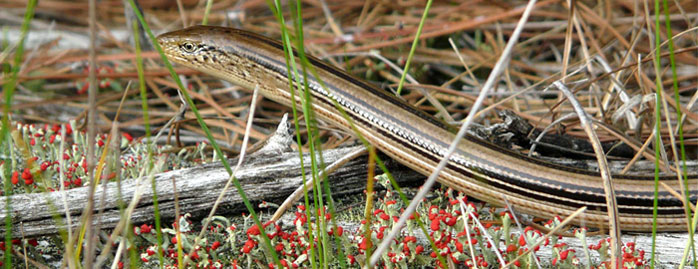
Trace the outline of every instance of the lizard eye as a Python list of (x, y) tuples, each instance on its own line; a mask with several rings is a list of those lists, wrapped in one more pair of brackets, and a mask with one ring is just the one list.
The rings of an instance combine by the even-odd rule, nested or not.
[(194, 44), (190, 43), (186, 42), (188, 43), (183, 43), (180, 47), (183, 51), (188, 53), (192, 53), (196, 50), (196, 46)]

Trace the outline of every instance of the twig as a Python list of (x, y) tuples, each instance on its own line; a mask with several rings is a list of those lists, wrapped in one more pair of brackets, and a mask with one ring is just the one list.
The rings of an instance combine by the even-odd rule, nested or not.
[(209, 214), (203, 223), (201, 230), (195, 239), (190, 252), (186, 257), (183, 263), (183, 266), (188, 266), (192, 253), (196, 251), (196, 247), (206, 231), (211, 220), (222, 200), (224, 195), (230, 187), (235, 176), (244, 159), (249, 138), (250, 129), (253, 123), (254, 115), (259, 88), (257, 84), (253, 93), (253, 98), (251, 99), (250, 110), (246, 127), (246, 129), (237, 163), (231, 174), (229, 179), (224, 188), (222, 189)]
[[(311, 191), (314, 186), (312, 178), (308, 178), (305, 183), (300, 186), (289, 196), (283, 202), (276, 211), (270, 220), (271, 221), (276, 221), (296, 202), (301, 198), (306, 191)], [(367, 149), (360, 147), (346, 155), (342, 158), (336, 161), (329, 165), (320, 173), (318, 177), (319, 181), (317, 184), (321, 183), (326, 177), (328, 175), (348, 162), (362, 155), (367, 153)]]
[(554, 234), (560, 229), (568, 224), (579, 215), (583, 213), (586, 209), (586, 207), (581, 207), (576, 211), (561, 222), (560, 225), (549, 231), (546, 235), (542, 237), (532, 245), (532, 247), (522, 253), (503, 267), (504, 268), (508, 268), (522, 257), (526, 256), (529, 252), (533, 251), (535, 247), (543, 243), (549, 237)]
[[(69, 213), (67, 197), (64, 184), (65, 180), (65, 173), (59, 173), (60, 190), (62, 198), (64, 211), (68, 226), (67, 225), (68, 240), (64, 244), (64, 250), (66, 254), (64, 258), (67, 262), (69, 268), (76, 268), (75, 260), (73, 258), (72, 260), (74, 247), (72, 241), (73, 237), (72, 232), (72, 221), (71, 214)], [(65, 151), (66, 130), (65, 125), (61, 125), (60, 139), (61, 139), (59, 150), (60, 153), (64, 153)], [(59, 158), (59, 171), (65, 171), (64, 158)]]
[[(96, 41), (97, 37), (96, 20), (96, 0), (90, 0), (88, 9), (89, 21), (90, 42), (89, 55), (89, 76), (88, 103), (89, 107), (87, 133), (87, 158), (88, 180), (90, 184), (88, 199), (84, 217), (85, 221), (83, 224), (87, 228), (85, 237), (86, 243), (86, 250), (83, 257), (83, 263), (86, 268), (91, 268), (93, 264), (94, 251), (96, 247), (96, 243), (94, 237), (94, 228), (91, 224), (93, 215), (95, 184), (95, 153), (96, 119), (97, 108), (96, 106), (97, 86), (96, 73), (97, 69), (96, 54)], [(81, 247), (82, 246), (78, 246), (78, 252)]]
[(611, 256), (613, 268), (618, 268), (618, 261), (616, 258), (620, 256), (621, 237), (621, 233), (619, 225), (618, 213), (618, 209), (613, 186), (611, 182), (611, 173), (602, 147), (595, 132), (592, 130), (592, 122), (589, 115), (587, 114), (569, 89), (558, 80), (552, 84), (565, 95), (577, 114), (581, 124), (590, 139), (592, 147), (596, 155), (599, 166), (600, 173), (603, 180), (603, 184), (606, 197), (606, 203), (609, 220), (609, 229), (611, 240)]
[[(487, 240), (493, 247), (492, 249), (497, 257), (499, 262), (500, 262), (500, 266), (504, 266), (506, 263), (502, 255), (499, 250), (498, 245), (499, 247), (499, 242), (495, 242), (491, 237), (487, 231), (489, 231), (482, 224), (479, 220), (477, 216), (473, 212), (473, 208), (466, 206), (462, 199), (458, 199), (459, 204), (462, 212), (466, 212), (466, 216), (464, 217), (464, 221), (467, 227), (468, 217), (472, 218), (474, 222), (480, 230)], [(468, 238), (470, 241), (469, 233)]]
[[(515, 222), (517, 226), (521, 232), (522, 237), (526, 243), (526, 244), (529, 249), (533, 249), (534, 247), (532, 243), (528, 239), (525, 234), (525, 230), (522, 226), (516, 215), (514, 208), (511, 205), (508, 200), (505, 200), (506, 205), (508, 210), (510, 211), (511, 215)], [(542, 268), (541, 267), (540, 263), (537, 258), (535, 252), (532, 253), (533, 259), (538, 269)]]

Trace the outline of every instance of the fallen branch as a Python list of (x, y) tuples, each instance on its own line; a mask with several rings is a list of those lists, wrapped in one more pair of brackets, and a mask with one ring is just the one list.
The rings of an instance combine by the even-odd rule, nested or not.
[[(205, 216), (229, 177), (221, 164), (208, 164), (196, 167), (166, 172), (155, 176), (161, 218), (173, 218), (175, 213), (173, 179), (178, 193), (180, 210), (196, 217)], [(281, 202), (301, 184), (300, 159), (297, 152), (250, 156), (237, 173), (237, 177), (252, 203), (257, 204), (262, 201)], [(32, 237), (57, 233), (58, 227), (52, 217), (57, 214), (64, 217), (60, 192), (13, 195), (10, 199), (12, 207), (13, 234), (18, 235), (23, 232), (26, 237)], [(364, 192), (366, 177), (366, 157), (353, 161), (331, 174), (329, 180), (334, 195), (343, 195)], [(144, 179), (138, 187), (135, 179), (123, 180), (120, 195), (124, 201), (129, 201), (139, 187), (143, 194), (132, 216), (132, 223), (150, 222), (154, 218), (152, 202), (153, 193), (150, 181)], [(101, 229), (112, 229), (121, 218), (118, 205), (119, 197), (116, 181), (106, 184), (106, 195), (102, 196), (103, 191), (101, 184), (97, 189), (94, 197), (106, 197), (104, 212), (101, 216)], [(78, 216), (85, 205), (88, 187), (66, 190), (68, 209), (71, 216)], [(233, 189), (227, 192), (217, 215), (245, 212), (246, 210), (236, 191)], [(402, 185), (410, 183), (421, 184), (424, 177), (389, 160), (389, 168), (396, 176)], [(331, 163), (352, 151), (357, 147), (323, 150), (324, 162)], [(5, 199), (0, 200), (0, 218), (5, 219)], [(0, 230), (0, 234), (5, 234), (4, 225)], [(304, 163), (310, 163), (308, 154)], [(98, 214), (99, 207), (93, 213)], [(72, 228), (78, 225), (74, 223)]]

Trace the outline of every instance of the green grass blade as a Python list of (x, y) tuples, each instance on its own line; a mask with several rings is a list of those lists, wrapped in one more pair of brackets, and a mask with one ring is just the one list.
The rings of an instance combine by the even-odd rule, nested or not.
[(212, 6), (212, 4), (213, 0), (207, 0), (205, 8), (204, 16), (203, 17), (201, 25), (207, 25), (208, 21), (208, 17), (209, 17)]
[(660, 45), (661, 36), (659, 33), (660, 28), (659, 13), (660, 5), (659, 0), (655, 0), (655, 39), (655, 55), (654, 62), (656, 87), (655, 106), (655, 154), (655, 178), (654, 191), (653, 214), (652, 237), (651, 261), (650, 268), (655, 268), (656, 261), (655, 256), (656, 246), (657, 224), (658, 196), (659, 178), (659, 163), (662, 145), (661, 134), (661, 113), (662, 87), (660, 63), (661, 54)]
[[(304, 96), (303, 111), (308, 132), (308, 143), (311, 160), (311, 168), (316, 196), (319, 206), (315, 208), (322, 209), (315, 211), (318, 230), (321, 239), (318, 250), (321, 264), (329, 265), (330, 257), (329, 251), (331, 247), (328, 242), (328, 238), (325, 208), (326, 203), (328, 205), (330, 212), (334, 212), (333, 203), (331, 203), (331, 193), (328, 188), (322, 188), (328, 183), (325, 179), (322, 187), (320, 184), (320, 169), (325, 166), (323, 161), (321, 145), (318, 141), (319, 137), (318, 129), (314, 111), (311, 106), (313, 101), (308, 79), (308, 68), (311, 65), (307, 59), (303, 42), (302, 10), (300, 1), (295, 1), (295, 14), (292, 10), (292, 18), (296, 32), (296, 46), (302, 72), (302, 77), (298, 75), (297, 67), (294, 62), (291, 62), (296, 79), (296, 83), (300, 86), (302, 85)], [(340, 264), (344, 266), (344, 260), (340, 258)], [(326, 196), (323, 199), (323, 189)]]
[[(310, 205), (306, 183), (304, 158), (303, 157), (302, 141), (300, 133), (300, 128), (298, 110), (296, 103), (292, 101), (291, 105), (295, 129), (297, 143), (299, 148), (299, 154), (301, 167), (301, 171), (303, 176), (304, 197), (306, 209), (305, 212), (307, 219), (311, 221)], [(289, 34), (285, 27), (280, 27), (281, 31), (287, 70), (292, 70), (291, 65), (296, 63), (290, 59), (295, 59), (294, 57)], [(280, 1), (267, 0), (267, 4), (274, 14), (280, 25), (285, 25), (284, 19), (282, 14)], [(309, 258), (312, 268), (317, 268), (318, 265), (316, 261), (315, 248), (315, 244), (311, 244), (309, 248)], [(289, 71), (287, 74), (292, 99), (296, 99), (296, 93), (293, 81), (293, 77)], [(309, 241), (314, 242), (315, 232), (310, 221), (306, 223), (308, 231)], [(314, 207), (318, 209), (317, 199), (314, 199)], [(312, 189), (315, 198), (317, 196), (315, 187)]]
[[(219, 146), (213, 137), (207, 125), (204, 121), (190, 96), (186, 90), (171, 64), (165, 55), (154, 35), (145, 21), (142, 15), (136, 6), (134, 0), (129, 0), (132, 9), (151, 41), (176, 84), (178, 85), (180, 92), (187, 102), (191, 110), (196, 117), (199, 124), (217, 155), (220, 156), (220, 161), (228, 173), (228, 174), (232, 175), (232, 169)], [(232, 180), (235, 187), (242, 200), (255, 223), (261, 231), (265, 230), (261, 223), (257, 214), (244, 191), (237, 178), (233, 176)], [(265, 247), (271, 255), (278, 267), (282, 266), (268, 236), (265, 232), (261, 232), (263, 242)]]
[(411, 61), (419, 41), (420, 36), (425, 22), (431, 5), (433, 1), (432, 0), (428, 0), (426, 4), (425, 9), (423, 13), (414, 39), (404, 68), (399, 83), (396, 95), (400, 95), (402, 89), (410, 66)]
[[(9, 117), (14, 91), (16, 88), (19, 70), (22, 63), (24, 48), (24, 44), (34, 12), (37, 2), (36, 0), (30, 0), (27, 4), (23, 21), (21, 28), (21, 35), (15, 53), (14, 63), (11, 68), (9, 78), (3, 87), (5, 104), (3, 112), (2, 125), (2, 130), (0, 130), (0, 147), (2, 147), (2, 143), (7, 143), (7, 149), (11, 151), (12, 146), (9, 135), (10, 124)], [(5, 251), (4, 256), (5, 260), (4, 264), (5, 268), (12, 268), (11, 258), (12, 240), (12, 219), (11, 214), (7, 214), (5, 218)], [(10, 195), (11, 197), (10, 165), (5, 165), (4, 173), (5, 173), (4, 191), (6, 203), (5, 212), (11, 212)]]
[[(294, 61), (290, 61), (293, 57), (293, 50), (291, 50), (290, 39), (285, 27), (281, 27), (282, 36), (282, 40), (284, 43), (284, 49), (286, 53), (287, 66), (287, 70), (289, 70), (289, 80), (292, 97), (295, 97), (295, 92), (293, 84), (293, 79), (291, 76), (291, 71), (296, 70)], [(409, 204), (409, 201), (385, 165), (380, 158), (376, 155), (376, 162), (383, 172), (390, 180), (391, 184), (398, 193), (400, 198), (405, 204)], [(349, 124), (353, 132), (365, 147), (369, 148), (369, 143), (361, 134), (354, 124), (352, 120), (339, 104), (335, 100), (334, 105), (342, 115), (342, 116)], [(281, 6), (278, 0), (275, 2), (271, 2), (271, 0), (266, 0), (270, 8), (275, 14), (280, 25), (285, 25), (281, 12), (281, 11), (276, 8)], [(414, 219), (424, 234), (429, 234), (424, 223), (420, 217), (416, 215)], [(316, 77), (320, 77), (312, 65), (307, 65), (307, 70)], [(432, 237), (427, 237), (433, 250), (437, 248)], [(318, 82), (322, 88), (329, 92), (328, 87), (319, 79)], [(439, 255), (438, 258), (442, 264), (446, 264), (445, 259)], [(292, 103), (292, 109), (294, 114), (297, 114), (296, 110), (295, 103)], [(298, 126), (296, 130), (298, 136)], [(317, 266), (313, 264), (313, 269)], [(306, 206), (308, 206), (307, 201), (306, 197)], [(297, 141), (301, 141), (299, 137)], [(315, 260), (311, 259), (311, 263)]]
[[(698, 268), (698, 263), (696, 260), (696, 255), (694, 241), (694, 228), (691, 224), (692, 214), (690, 207), (691, 202), (689, 192), (690, 189), (688, 185), (686, 161), (686, 153), (683, 132), (683, 128), (682, 113), (680, 107), (680, 102), (678, 84), (678, 79), (676, 67), (675, 53), (671, 23), (668, 2), (667, 0), (663, 0), (663, 5), (665, 20), (665, 26), (667, 34), (670, 64), (672, 75), (672, 87), (677, 108), (676, 111), (676, 118), (678, 119), (677, 130), (679, 138), (679, 142), (683, 184), (684, 186), (685, 212), (688, 225), (689, 238), (688, 243), (691, 249), (693, 256), (693, 261), (694, 267)], [(686, 256), (684, 256), (681, 262), (681, 266), (683, 266), (685, 262)]]
[[(136, 65), (139, 82), (139, 86), (145, 131), (147, 155), (146, 159), (148, 164), (147, 173), (153, 170), (153, 162), (152, 155), (153, 157), (151, 138), (148, 110), (147, 97), (144, 74), (143, 60), (141, 56), (141, 49), (138, 30), (138, 24), (134, 21), (132, 23), (133, 27), (132, 31), (134, 39), (136, 58)], [(160, 264), (160, 268), (163, 268), (164, 264), (163, 249), (162, 250), (163, 239), (161, 226), (161, 222), (156, 184), (153, 177), (151, 183), (153, 194), (152, 200), (153, 200), (154, 219), (155, 223), (157, 245), (157, 256)]]

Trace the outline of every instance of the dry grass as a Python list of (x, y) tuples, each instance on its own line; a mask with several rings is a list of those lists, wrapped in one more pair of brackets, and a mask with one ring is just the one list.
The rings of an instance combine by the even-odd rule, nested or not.
[[(628, 0), (595, 6), (586, 2), (577, 2), (576, 16), (579, 27), (566, 34), (568, 10), (560, 1), (544, 1), (538, 4), (518, 46), (505, 76), (486, 104), (498, 104), (497, 109), (510, 109), (540, 128), (544, 128), (561, 116), (573, 111), (567, 103), (560, 103), (560, 94), (554, 91), (542, 92), (551, 82), (577, 70), (582, 70), (565, 79), (590, 114), (639, 142), (644, 142), (652, 130), (651, 121), (652, 103), (632, 106), (625, 115), (626, 106), (634, 104), (621, 96), (640, 98), (654, 91), (653, 74), (650, 61), (638, 66), (638, 54), (648, 61), (652, 57), (641, 8)], [(417, 49), (411, 73), (422, 83), (433, 85), (428, 91), (447, 107), (455, 120), (461, 118), (496, 59), (522, 10), (521, 3), (491, 3), (477, 1), (458, 4), (436, 2), (424, 30), (421, 46)], [(40, 1), (29, 44), (32, 49), (20, 73), (21, 87), (15, 99), (15, 120), (27, 122), (54, 123), (78, 116), (85, 107), (86, 95), (77, 93), (87, 79), (85, 42), (64, 40), (69, 33), (87, 41), (86, 3), (70, 4), (64, 1)], [(354, 57), (341, 57), (348, 53), (379, 49), (382, 56), (395, 63), (403, 63), (422, 8), (419, 0), (391, 3), (328, 3), (329, 14), (323, 13), (320, 2), (309, 3), (304, 7), (306, 46), (309, 51), (342, 67), (350, 67), (354, 74), (384, 83), (397, 83), (399, 76), (376, 59), (364, 54)], [(137, 77), (132, 46), (116, 37), (128, 34), (120, 1), (101, 1), (98, 10), (100, 37), (98, 59), (101, 70), (97, 78), (113, 86), (100, 89), (98, 97), (102, 132), (108, 130), (120, 96), (113, 88)], [(237, 117), (249, 101), (248, 93), (229, 94), (238, 90), (182, 67), (177, 73), (191, 76), (190, 86), (200, 90), (193, 94), (209, 123), (217, 127), (216, 138), (238, 146), (245, 123)], [(696, 35), (694, 29), (674, 39), (676, 44), (682, 110), (687, 117), (684, 127), (688, 147), (697, 145), (695, 94), (698, 78), (696, 70)], [(208, 24), (240, 27), (274, 37), (279, 35), (278, 26), (263, 1), (250, 1), (237, 5), (232, 1), (215, 2)], [(152, 120), (156, 126), (175, 114), (179, 102), (165, 71), (158, 63), (155, 54), (146, 52), (146, 83), (149, 88)], [(186, 11), (180, 13), (173, 3), (147, 2), (143, 4), (149, 22), (160, 32), (182, 27), (181, 17), (191, 23), (201, 21), (203, 6), (193, 1), (182, 1)], [(693, 28), (698, 17), (694, 1), (682, 1), (681, 10), (672, 6), (674, 33), (680, 33)], [(137, 133), (142, 132), (140, 101), (134, 98), (126, 102), (119, 128)], [(0, 15), (7, 20), (19, 19), (25, 1), (8, 1), (0, 5), (6, 9)], [(577, 120), (571, 119), (557, 125), (556, 131), (585, 138)], [(273, 120), (286, 110), (275, 104), (263, 101), (260, 117)], [(433, 111), (418, 90), (404, 97), (428, 111)], [(453, 39), (471, 73), (466, 73), (456, 54), (446, 41), (447, 36)], [(596, 130), (602, 141), (621, 139), (614, 132)], [(255, 140), (263, 139), (266, 128), (257, 126), (251, 136)], [(663, 72), (664, 86), (670, 86), (672, 82), (667, 63)], [(324, 132), (331, 146), (342, 140), (340, 136)], [(185, 122), (181, 127), (197, 133), (197, 126)], [(675, 110), (672, 94), (667, 93), (667, 103)], [(496, 123), (496, 115), (487, 112), (486, 117)], [(663, 129), (662, 137), (669, 143), (668, 130)], [(570, 45), (569, 54), (564, 54), (566, 38)], [(627, 117), (640, 119), (632, 126)], [(328, 16), (338, 25), (327, 24)], [(63, 117), (44, 117), (49, 113)], [(49, 27), (50, 20), (55, 20), (55, 26)]]

